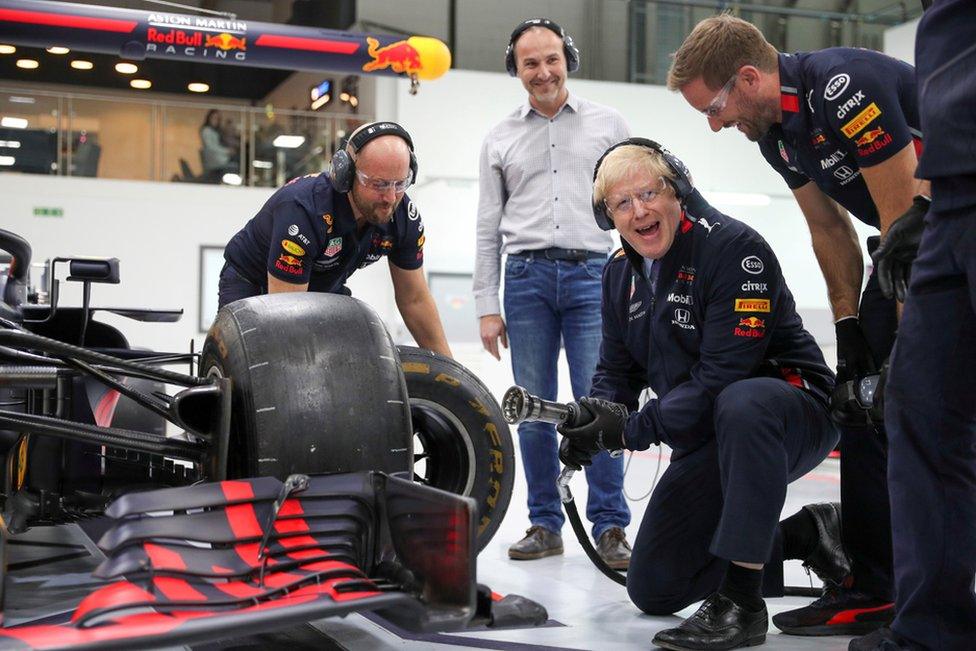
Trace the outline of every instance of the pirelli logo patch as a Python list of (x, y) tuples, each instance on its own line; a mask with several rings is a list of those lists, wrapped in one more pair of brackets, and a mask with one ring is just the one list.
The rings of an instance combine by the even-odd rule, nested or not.
[(840, 128), (846, 137), (851, 138), (856, 134), (862, 130), (882, 113), (874, 101), (852, 119)]
[(736, 298), (734, 306), (734, 311), (739, 312), (755, 312), (770, 313), (770, 299)]

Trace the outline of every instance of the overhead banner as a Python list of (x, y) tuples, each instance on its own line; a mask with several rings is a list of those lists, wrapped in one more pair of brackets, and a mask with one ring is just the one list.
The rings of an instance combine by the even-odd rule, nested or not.
[(293, 70), (410, 76), (425, 80), (437, 79), (450, 68), (451, 53), (443, 42), (435, 38), (419, 36), (401, 37), (376, 34), (360, 34), (328, 29), (248, 21), (213, 16), (137, 10), (35, 0), (0, 0), (0, 43), (38, 47), (64, 46), (75, 50), (115, 55), (132, 61), (150, 58)]

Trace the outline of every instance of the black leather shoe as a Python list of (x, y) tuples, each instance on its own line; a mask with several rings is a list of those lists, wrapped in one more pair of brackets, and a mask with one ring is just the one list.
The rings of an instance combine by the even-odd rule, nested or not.
[(812, 518), (816, 526), (818, 537), (817, 546), (803, 562), (804, 567), (814, 572), (825, 584), (842, 585), (851, 573), (851, 564), (843, 548), (841, 536), (841, 505), (837, 503), (824, 503), (804, 506), (803, 508)]
[(564, 550), (560, 534), (548, 530), (541, 526), (534, 525), (527, 530), (524, 538), (509, 547), (508, 553), (510, 558), (516, 560), (533, 560), (555, 555), (562, 554)]
[(804, 607), (779, 613), (772, 617), (773, 624), (783, 632), (792, 635), (815, 636), (842, 635), (863, 635), (887, 625), (892, 621), (894, 614), (894, 604), (851, 589), (827, 585), (821, 597)]
[(619, 527), (612, 527), (602, 533), (598, 539), (596, 549), (601, 559), (611, 568), (617, 570), (628, 570), (631, 554), (631, 547), (626, 539), (626, 535), (623, 529)]
[(714, 593), (704, 601), (699, 610), (675, 628), (660, 631), (652, 640), (653, 644), (666, 649), (719, 651), (764, 644), (768, 627), (768, 614), (765, 606), (759, 611), (747, 611), (719, 593)]
[(897, 635), (890, 629), (886, 627), (878, 629), (867, 635), (852, 639), (849, 644), (848, 651), (896, 651), (907, 650), (911, 648), (907, 645), (902, 644)]

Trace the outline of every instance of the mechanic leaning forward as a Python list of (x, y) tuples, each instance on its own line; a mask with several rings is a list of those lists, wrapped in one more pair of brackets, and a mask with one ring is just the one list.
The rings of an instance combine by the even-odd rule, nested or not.
[(891, 626), (850, 642), (850, 651), (884, 651), (909, 650), (970, 651), (976, 644), (976, 412), (976, 180), (976, 4), (970, 0), (936, 0), (919, 21), (915, 47), (921, 123), (927, 137), (917, 175), (931, 181), (932, 203), (928, 215), (895, 221), (874, 256), (882, 288), (906, 301), (884, 393), (884, 415), (890, 439), (888, 479), (891, 502), (897, 613)]
[[(896, 302), (883, 297), (873, 272), (861, 294), (863, 267), (861, 250), (847, 212), (884, 234), (901, 215), (925, 214), (929, 183), (913, 179), (921, 146), (914, 69), (906, 63), (867, 49), (841, 48), (791, 55), (778, 53), (754, 25), (726, 14), (701, 21), (677, 51), (668, 79), (669, 88), (680, 91), (691, 106), (704, 113), (713, 131), (734, 126), (759, 145), (762, 155), (790, 186), (810, 229), (814, 251), (824, 274), (837, 331), (837, 385), (876, 373), (891, 351), (897, 325)], [(828, 585), (822, 597), (806, 607), (775, 615), (772, 622), (786, 633), (805, 635), (865, 633), (891, 620), (893, 594), (890, 515), (886, 476), (886, 435), (881, 422), (870, 424), (864, 411), (840, 400), (840, 390), (831, 405), (834, 417), (841, 426), (841, 491), (843, 543), (852, 560), (852, 576), (839, 586)], [(805, 537), (814, 536), (817, 525), (811, 520), (804, 523)], [(868, 238), (868, 251), (877, 246), (877, 237)]]
[[(641, 450), (663, 442), (673, 449), (671, 462), (651, 496), (635, 542), (627, 580), (628, 595), (641, 610), (654, 615), (671, 614), (698, 600), (706, 599), (698, 611), (676, 628), (658, 632), (652, 643), (669, 648), (726, 649), (763, 643), (769, 620), (762, 596), (783, 594), (783, 558), (799, 558), (825, 578), (843, 578), (851, 568), (841, 549), (838, 520), (827, 518), (811, 544), (793, 535), (788, 521), (807, 516), (803, 510), (778, 526), (788, 484), (819, 465), (840, 438), (827, 407), (835, 379), (814, 339), (803, 327), (775, 256), (758, 232), (710, 207), (696, 191), (683, 164), (652, 141), (634, 138), (617, 144), (597, 163), (592, 204), (599, 225), (619, 230), (624, 246), (607, 264), (603, 279), (603, 339), (591, 395), (578, 403), (591, 420), (581, 426), (561, 427), (560, 455), (565, 464), (578, 467), (600, 450)], [(657, 396), (635, 412), (640, 392), (649, 385)]]
[(423, 272), (424, 226), (416, 206), (404, 193), (416, 178), (417, 164), (410, 135), (394, 122), (376, 122), (360, 126), (333, 157), (330, 172), (296, 178), (274, 193), (259, 211), (227, 244), (224, 255), (226, 261), (220, 275), (218, 300), (221, 307), (233, 301), (266, 293), (306, 291), (351, 295), (345, 284), (354, 271), (387, 256), (397, 305), (403, 320), (419, 346), (452, 357), (436, 307)]

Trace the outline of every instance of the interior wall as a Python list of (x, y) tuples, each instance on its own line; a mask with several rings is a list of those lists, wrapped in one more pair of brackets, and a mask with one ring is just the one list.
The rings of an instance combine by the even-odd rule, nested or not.
[(889, 29), (884, 32), (883, 41), (884, 52), (890, 55), (903, 60), (914, 65), (915, 45), (916, 34), (919, 22), (921, 18), (920, 17), (903, 24)]
[[(200, 326), (200, 246), (221, 246), (254, 215), (271, 193), (272, 189), (49, 177), (0, 173), (0, 196), (4, 196), (2, 227), (26, 238), (32, 245), (34, 262), (66, 256), (117, 257), (120, 261), (121, 285), (93, 285), (92, 306), (170, 309), (183, 308), (186, 312), (177, 324), (142, 323), (104, 313), (96, 314), (96, 318), (118, 325), (133, 345), (178, 352), (188, 350), (191, 338), (199, 351), (205, 335)], [(382, 261), (356, 273), (350, 285), (354, 295), (373, 305), (395, 333), (397, 326), (386, 265)], [(61, 283), (63, 305), (81, 305), (80, 283)], [(64, 217), (41, 217), (33, 215), (35, 207), (61, 207)]]

